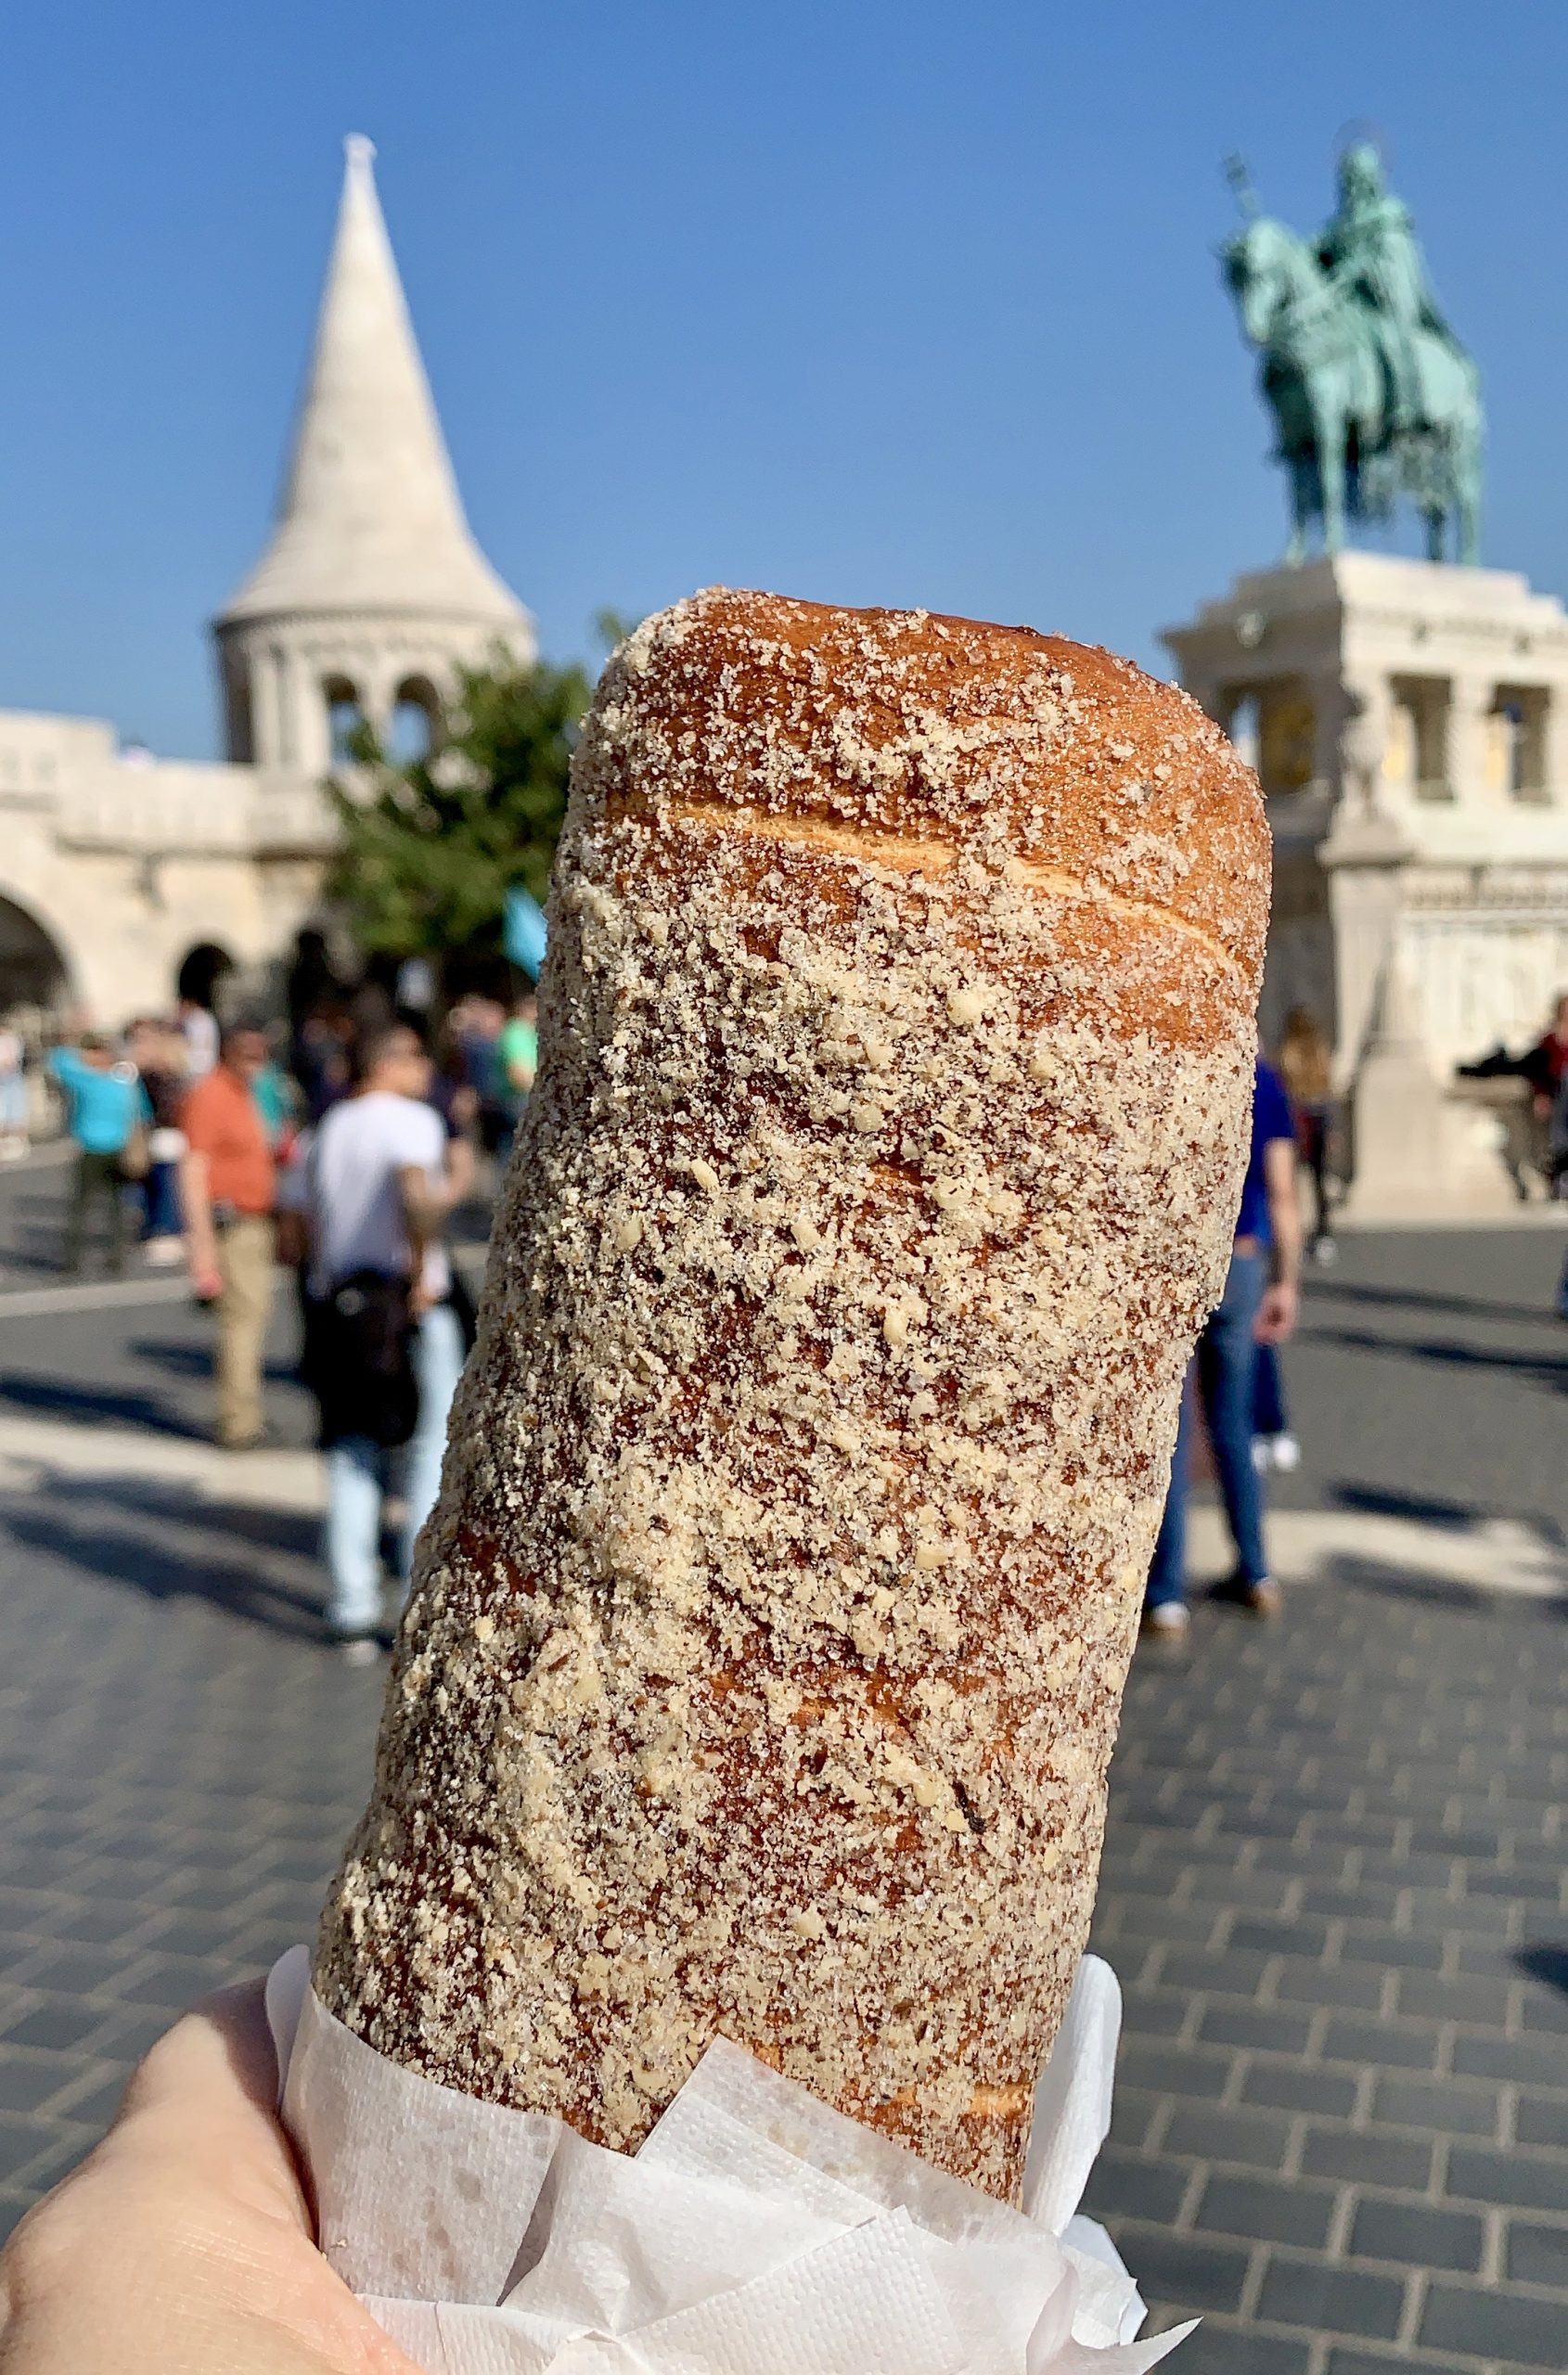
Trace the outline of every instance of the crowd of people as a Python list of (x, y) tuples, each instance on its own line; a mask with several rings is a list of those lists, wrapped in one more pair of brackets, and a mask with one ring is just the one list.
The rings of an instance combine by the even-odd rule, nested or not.
[(404, 1506), (392, 1585), (405, 1592), (415, 1538), (437, 1495), (447, 1414), (473, 1331), (473, 1311), (445, 1240), (452, 1216), (475, 1190), (481, 1156), (505, 1161), (537, 1062), (535, 1002), (471, 995), (451, 1009), (434, 1059), (423, 1027), (376, 995), (322, 1000), (300, 1018), (284, 1048), (262, 1019), (238, 1014), (221, 1027), (211, 1010), (188, 1001), (170, 1018), (137, 1018), (117, 1040), (84, 1030), (53, 1048), (44, 1060), (75, 1149), (63, 1228), (65, 1269), (79, 1277), (95, 1253), (110, 1277), (123, 1275), (133, 1230), (149, 1265), (185, 1263), (195, 1296), (214, 1315), (215, 1442), (238, 1453), (266, 1444), (263, 1356), (281, 1272), (295, 1279), (302, 1351), (299, 1374), (316, 1398), (328, 1479), (324, 1555), (328, 1575), (328, 1626), (351, 1659), (373, 1658), (382, 1627), (380, 1543), (384, 1497), (397, 1489)]
[[(77, 1149), (63, 1233), (66, 1269), (80, 1277), (96, 1236), (110, 1276), (122, 1272), (133, 1226), (149, 1265), (186, 1263), (196, 1295), (215, 1313), (216, 1441), (239, 1451), (266, 1442), (262, 1366), (280, 1263), (297, 1280), (304, 1380), (316, 1396), (328, 1468), (328, 1626), (353, 1657), (373, 1655), (381, 1623), (379, 1544), (385, 1495), (400, 1481), (404, 1512), (392, 1582), (405, 1590), (414, 1540), (437, 1492), (446, 1419), (474, 1326), (471, 1308), (444, 1241), (449, 1217), (474, 1191), (481, 1160), (505, 1161), (537, 1062), (534, 1005), (474, 992), (450, 1009), (436, 1061), (421, 1031), (386, 999), (322, 995), (297, 1016), (284, 1049), (258, 1021), (240, 1017), (221, 1031), (208, 1008), (187, 998), (169, 1018), (137, 1018), (116, 1043), (87, 1031), (46, 1058)], [(1217, 1595), (1259, 1616), (1279, 1608), (1264, 1534), (1264, 1476), (1299, 1464), (1278, 1354), (1295, 1326), (1302, 1264), (1334, 1262), (1333, 1181), (1340, 1165), (1330, 1044), (1314, 1015), (1296, 1007), (1254, 1082), (1253, 1143), (1226, 1290), (1195, 1352), (1145, 1606), (1145, 1630), (1170, 1643), (1186, 1636), (1186, 1487), (1202, 1421), (1236, 1555)], [(0, 1027), (0, 1150), (26, 1138), (20, 1039)], [(1568, 1094), (1568, 998), (1536, 1058), (1542, 1099)]]

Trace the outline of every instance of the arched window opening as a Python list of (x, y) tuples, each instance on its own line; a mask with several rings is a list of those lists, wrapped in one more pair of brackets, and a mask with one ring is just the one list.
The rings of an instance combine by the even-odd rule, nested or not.
[(224, 672), (227, 756), (233, 763), (252, 764), (255, 758), (253, 710), (250, 670), (244, 659), (233, 653), (225, 655)]
[(389, 752), (396, 765), (414, 765), (429, 758), (437, 745), (440, 725), (440, 700), (433, 686), (425, 678), (409, 678), (398, 687), (389, 731)]
[(335, 767), (354, 764), (354, 742), (365, 724), (364, 709), (356, 687), (347, 677), (331, 676), (324, 680), (322, 690), (327, 711), (330, 761)]
[(1243, 692), (1235, 700), (1229, 711), (1226, 730), (1239, 756), (1249, 765), (1256, 769), (1259, 758), (1259, 731), (1258, 702), (1255, 693)]

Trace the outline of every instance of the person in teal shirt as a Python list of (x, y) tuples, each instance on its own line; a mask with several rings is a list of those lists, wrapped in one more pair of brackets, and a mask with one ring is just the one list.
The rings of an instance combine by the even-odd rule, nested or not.
[(269, 1146), (276, 1153), (294, 1115), (294, 1102), (290, 1084), (276, 1062), (270, 1059), (251, 1082), (251, 1094), (261, 1113)]
[(71, 1276), (81, 1276), (88, 1219), (95, 1203), (107, 1204), (107, 1268), (116, 1277), (123, 1269), (125, 1228), (123, 1200), (125, 1154), (135, 1133), (152, 1124), (152, 1110), (139, 1076), (130, 1061), (115, 1059), (101, 1034), (84, 1033), (76, 1048), (57, 1048), (48, 1059), (48, 1070), (65, 1096), (70, 1133), (79, 1150), (66, 1234), (65, 1266)]

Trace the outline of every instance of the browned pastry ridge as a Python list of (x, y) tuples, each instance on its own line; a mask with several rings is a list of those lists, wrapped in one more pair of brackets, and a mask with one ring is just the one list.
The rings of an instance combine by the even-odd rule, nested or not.
[(1034, 2082), (1061, 2020), (1095, 1897), (1107, 1767), (1194, 1333), (1222, 1288), (1246, 1147), (1269, 848), (1254, 777), (1189, 699), (1112, 655), (1020, 629), (712, 589), (644, 623), (607, 669), (578, 756), (554, 895), (538, 1078), (497, 1222), (480, 1326), (390, 1683), (371, 1803), (328, 1897), (315, 1971), (326, 2005), (378, 2050), (471, 2095), (560, 2115), (601, 2144), (635, 2149), (718, 2032), (939, 2165), (1007, 2198), (1018, 2191)]

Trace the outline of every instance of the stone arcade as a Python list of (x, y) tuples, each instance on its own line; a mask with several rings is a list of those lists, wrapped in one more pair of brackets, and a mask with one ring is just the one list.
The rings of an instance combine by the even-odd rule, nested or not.
[(1442, 1073), (1501, 1039), (1516, 1046), (1540, 1030), (1550, 996), (1568, 982), (1568, 618), (1560, 603), (1504, 572), (1343, 551), (1330, 558), (1240, 578), (1229, 596), (1164, 635), (1187, 687), (1258, 765), (1276, 841), (1276, 886), (1262, 1023), (1269, 1041), (1291, 1004), (1309, 1006), (1331, 1033), (1343, 1078), (1352, 1075), (1368, 1035), (1378, 978), (1390, 964), (1404, 975), (1433, 1067)]
[(482, 556), (469, 529), (419, 355), (374, 186), (370, 142), (350, 138), (339, 218), (279, 515), (262, 559), (214, 622), (227, 763), (165, 762), (121, 745), (111, 725), (94, 720), (0, 711), (0, 1005), (77, 1007), (108, 1027), (137, 1009), (167, 1006), (183, 962), (223, 961), (256, 978), (315, 915), (332, 828), (319, 784), (346, 729), (360, 713), (405, 742), (427, 733), (456, 662), (480, 661), (499, 642), (522, 660), (535, 649), (531, 618)]

